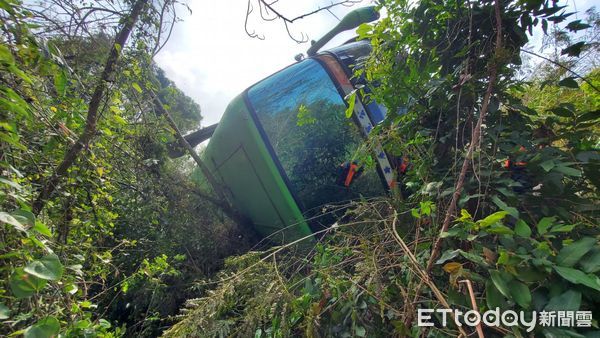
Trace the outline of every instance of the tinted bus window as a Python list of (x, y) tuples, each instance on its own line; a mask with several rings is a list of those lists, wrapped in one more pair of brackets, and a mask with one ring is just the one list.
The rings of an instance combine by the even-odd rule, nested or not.
[(367, 197), (384, 194), (385, 189), (375, 169), (367, 170), (347, 188), (335, 183), (338, 176), (338, 168), (341, 164), (352, 160), (358, 147), (362, 141), (358, 129), (352, 120), (345, 117), (345, 103), (328, 74), (317, 61), (310, 59), (289, 67), (250, 88), (248, 92), (248, 98), (282, 167), (301, 208), (310, 214), (320, 211), (318, 207), (331, 202), (339, 202), (363, 196)]

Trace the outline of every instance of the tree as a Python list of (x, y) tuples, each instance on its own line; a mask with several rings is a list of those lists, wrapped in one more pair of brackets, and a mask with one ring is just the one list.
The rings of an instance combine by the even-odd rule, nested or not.
[[(123, 334), (157, 336), (165, 326), (164, 318), (172, 315), (190, 294), (187, 287), (194, 278), (213, 274), (230, 253), (245, 249), (249, 239), (209, 202), (210, 198), (192, 179), (189, 162), (168, 159), (165, 143), (173, 139), (173, 132), (163, 116), (155, 112), (154, 93), (161, 95), (165, 103), (175, 108), (170, 114), (181, 128), (193, 128), (201, 119), (199, 106), (181, 92), (152, 62), (152, 57), (164, 43), (176, 14), (169, 10), (174, 2), (96, 2), (90, 7), (77, 1), (21, 2), (0, 0), (1, 33), (0, 60), (0, 236), (2, 240), (0, 247), (0, 319), (3, 323), (0, 336), (24, 331), (28, 335), (78, 335), (118, 336)], [(33, 211), (33, 202), (40, 196), (41, 205), (37, 216)], [(168, 304), (159, 302), (159, 297), (168, 294), (171, 300)], [(133, 308), (127, 307), (127, 301), (137, 300)]]

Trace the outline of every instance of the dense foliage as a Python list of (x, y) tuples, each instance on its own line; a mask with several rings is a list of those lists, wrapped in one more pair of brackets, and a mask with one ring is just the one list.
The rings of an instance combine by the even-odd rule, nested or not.
[[(600, 311), (599, 187), (600, 183), (599, 123), (598, 15), (592, 9), (580, 20), (552, 1), (381, 1), (388, 16), (375, 24), (363, 24), (356, 32), (373, 45), (373, 52), (354, 74), (369, 84), (354, 94), (385, 105), (389, 114), (354, 158), (368, 160), (368, 150), (380, 144), (390, 153), (411, 163), (390, 195), (323, 209), (340, 217), (313, 248), (289, 245), (249, 253), (249, 240), (217, 207), (189, 161), (168, 159), (166, 144), (176, 139), (155, 100), (164, 103), (180, 131), (190, 131), (201, 123), (200, 107), (178, 89), (152, 61), (169, 32), (168, 20), (177, 21), (172, 1), (98, 1), (88, 8), (78, 1), (27, 2), (0, 0), (0, 322), (0, 334), (31, 337), (82, 336), (198, 336), (286, 337), (291, 336), (451, 336), (476, 333), (469, 327), (416, 327), (416, 308), (430, 308), (487, 309)], [(531, 335), (550, 337), (592, 337), (600, 327), (595, 317), (590, 328), (538, 327)], [(298, 112), (298, 126), (321, 127), (315, 107), (305, 106)], [(526, 44), (536, 29), (555, 53), (539, 55)], [(486, 336), (528, 336), (523, 327), (483, 328)], [(474, 294), (470, 296), (464, 281), (472, 283)]]
[[(600, 80), (596, 62), (598, 50), (597, 35), (577, 34), (587, 29), (598, 30), (597, 16), (593, 10), (587, 13), (588, 21), (576, 19), (561, 6), (551, 1), (472, 1), (383, 1), (388, 16), (374, 25), (363, 25), (357, 30), (361, 38), (370, 39), (374, 52), (355, 75), (377, 85), (360, 93), (386, 105), (389, 113), (383, 124), (377, 127), (366, 149), (381, 143), (387, 151), (410, 161), (409, 171), (399, 178), (401, 192), (391, 198), (350, 205), (350, 210), (308, 255), (292, 255), (285, 246), (269, 252), (249, 254), (233, 261), (216, 281), (220, 284), (202, 298), (190, 301), (185, 318), (168, 332), (169, 336), (225, 335), (266, 337), (301, 336), (452, 336), (477, 333), (471, 328), (454, 326), (425, 328), (416, 326), (416, 308), (456, 308), (467, 311), (474, 305), (481, 311), (494, 308), (530, 311), (583, 310), (598, 314), (600, 303), (600, 260), (598, 198)], [(590, 328), (536, 326), (533, 335), (551, 337), (592, 337), (599, 328), (595, 317)], [(547, 33), (546, 43), (559, 52), (539, 59), (527, 44), (535, 29)], [(482, 328), (486, 336), (529, 336), (524, 327)], [(474, 292), (472, 300), (464, 282), (471, 282)], [(522, 65), (534, 56), (536, 62)]]
[[(181, 132), (200, 127), (200, 107), (178, 89), (151, 61), (154, 38), (160, 30), (160, 8), (171, 3), (123, 2), (121, 12), (108, 11), (114, 4), (98, 2), (86, 9), (76, 2), (63, 1), (63, 8), (74, 12), (52, 17), (50, 9), (42, 10), (32, 2), (26, 5), (14, 0), (0, 0), (0, 171), (0, 306), (0, 336), (22, 333), (29, 337), (72, 336), (155, 336), (171, 323), (166, 317), (175, 314), (186, 299), (195, 295), (191, 281), (215, 273), (229, 254), (243, 252), (245, 241), (230, 222), (206, 199), (201, 187), (191, 180), (192, 165), (184, 160), (172, 160), (167, 157), (166, 143), (173, 140), (172, 131), (162, 117), (155, 113), (151, 98), (154, 92), (171, 110)], [(59, 164), (64, 163), (69, 151), (82, 141), (94, 103), (99, 113), (92, 136), (62, 176), (57, 175)], [(134, 24), (130, 40), (121, 46), (113, 46), (132, 9), (142, 3), (140, 18)], [(53, 193), (43, 201), (41, 212), (33, 207), (40, 193), (55, 176), (60, 176)], [(112, 50), (120, 54), (106, 80), (102, 78)], [(78, 18), (80, 32), (70, 26), (68, 14)]]

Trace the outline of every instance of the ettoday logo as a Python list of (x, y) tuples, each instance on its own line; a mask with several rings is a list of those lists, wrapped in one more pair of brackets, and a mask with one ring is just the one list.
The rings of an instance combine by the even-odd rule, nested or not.
[(578, 327), (591, 327), (592, 319), (592, 315), (591, 311), (541, 311), (525, 312), (521, 311), (517, 312), (512, 310), (502, 311), (498, 308), (481, 313), (474, 310), (464, 311), (453, 309), (418, 309), (417, 325), (421, 327), (431, 327), (435, 325), (432, 316), (435, 312), (441, 316), (441, 326), (446, 328), (448, 321), (448, 317), (454, 318), (454, 323), (459, 327), (464, 325), (474, 327), (483, 324), (490, 327), (498, 327), (502, 326), (506, 327), (517, 326), (524, 327), (528, 333), (533, 331), (537, 325), (543, 326)]

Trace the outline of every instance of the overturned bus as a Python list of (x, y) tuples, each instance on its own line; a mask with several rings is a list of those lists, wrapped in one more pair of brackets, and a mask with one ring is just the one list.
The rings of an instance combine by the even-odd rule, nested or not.
[[(329, 218), (321, 216), (323, 205), (356, 199), (384, 195), (393, 183), (395, 174), (389, 157), (379, 146), (371, 156), (374, 164), (364, 168), (351, 159), (373, 127), (384, 119), (386, 109), (374, 102), (367, 102), (359, 95), (351, 95), (360, 84), (361, 80), (353, 78), (353, 67), (371, 52), (371, 47), (368, 41), (351, 41), (333, 49), (318, 52), (319, 48), (340, 31), (355, 28), (360, 24), (378, 19), (378, 14), (372, 6), (352, 11), (325, 37), (312, 45), (307, 58), (296, 57), (299, 61), (252, 85), (230, 103), (216, 128), (206, 130), (212, 135), (203, 156), (215, 179), (221, 184), (232, 204), (245, 216), (250, 219), (257, 232), (277, 243), (287, 242), (310, 235), (316, 230), (328, 225)], [(354, 98), (352, 118), (346, 118), (347, 97)]]

